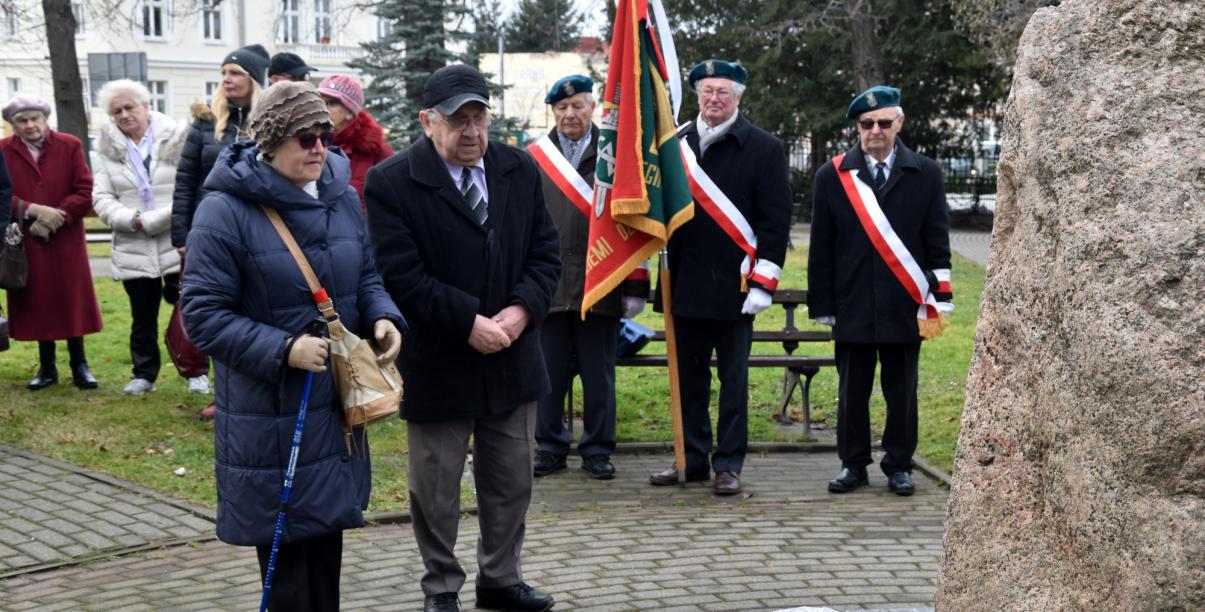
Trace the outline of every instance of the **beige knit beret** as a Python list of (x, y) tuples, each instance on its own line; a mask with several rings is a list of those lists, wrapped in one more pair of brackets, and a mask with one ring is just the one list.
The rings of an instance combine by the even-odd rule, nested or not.
[(259, 97), (249, 118), (249, 130), (260, 151), (271, 151), (284, 142), (287, 138), (316, 126), (331, 125), (331, 120), (324, 101), (312, 83), (305, 81), (300, 82), (280, 81), (272, 85)]

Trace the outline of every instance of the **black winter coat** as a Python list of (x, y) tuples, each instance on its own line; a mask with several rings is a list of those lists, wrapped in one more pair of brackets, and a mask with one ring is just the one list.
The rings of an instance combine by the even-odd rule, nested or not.
[[(550, 313), (567, 312), (580, 312), (584, 291), (586, 268), (586, 253), (589, 237), (589, 220), (541, 169), (544, 200), (560, 235), (560, 257), (562, 264), (561, 276), (550, 308)], [(632, 296), (647, 299), (650, 283), (646, 280), (625, 280), (621, 285), (598, 301), (590, 310), (591, 314), (610, 317), (620, 317), (622, 313), (621, 297)], [(595, 181), (596, 154), (599, 131), (598, 126), (592, 126), (592, 141), (582, 155), (577, 168), (578, 172), (592, 187)], [(558, 131), (554, 130), (548, 136), (558, 150), (562, 150)]]
[(4, 229), (11, 223), (12, 193), (12, 187), (5, 160), (0, 155), (0, 241), (2, 241)]
[[(488, 191), (488, 222), (479, 226), (430, 139), (424, 138), (368, 171), (365, 191), (370, 239), (385, 286), (411, 325), (399, 362), (406, 386), (402, 417), (416, 422), (461, 419), (503, 413), (548, 393), (549, 385), (539, 338), (540, 324), (547, 312), (560, 272), (558, 235), (542, 199), (540, 173), (527, 153), (490, 141), (484, 160)], [(530, 314), (530, 325), (507, 349), (486, 356), (478, 352), (467, 343), (476, 315), (491, 317), (511, 304), (523, 304)]]
[[(784, 262), (789, 232), (792, 201), (786, 155), (781, 140), (754, 125), (743, 114), (733, 124), (725, 136), (710, 145), (704, 155), (699, 154), (699, 133), (694, 121), (679, 131), (694, 152), (700, 166), (741, 212), (757, 237), (757, 256), (781, 267)], [(697, 203), (693, 218), (675, 232), (668, 245), (669, 263), (673, 285), (673, 314), (686, 317), (719, 320), (737, 320), (747, 294), (741, 291), (741, 264), (746, 254)], [(770, 290), (754, 281), (749, 281), (748, 286)], [(655, 303), (660, 309), (661, 299), (659, 294)]]
[(171, 239), (173, 246), (184, 247), (198, 206), (208, 192), (204, 184), (222, 150), (239, 138), (250, 110), (230, 105), (228, 122), (221, 139), (215, 138), (215, 118), (206, 107), (194, 105), (194, 120), (182, 150), (176, 173), (176, 184), (173, 194)]
[[(815, 180), (808, 271), (808, 304), (810, 317), (835, 316), (836, 323), (832, 331), (833, 340), (856, 343), (914, 343), (920, 341), (916, 317), (918, 306), (875, 249), (860, 223), (845, 193), (831, 159), (817, 171)], [(950, 269), (948, 206), (945, 197), (942, 173), (935, 161), (912, 152), (897, 138), (894, 164), (888, 180), (876, 194), (881, 208), (895, 232), (923, 270)], [(861, 148), (859, 144), (846, 153), (840, 168), (856, 170), (865, 184), (874, 185)]]
[[(344, 326), (362, 337), (370, 337), (375, 320), (391, 319), (404, 334), (406, 324), (384, 290), (371, 258), (358, 196), (350, 184), (349, 160), (332, 149), (318, 182), (319, 199), (312, 197), (255, 156), (259, 152), (248, 142), (226, 148), (205, 185), (211, 191), (200, 208), (187, 242), (189, 262), (180, 300), (183, 323), (197, 347), (215, 360), (215, 401), (217, 408), (214, 430), (218, 538), (236, 546), (270, 544), (306, 372), (287, 366), (287, 338), (302, 333), (319, 314), (300, 269), (260, 206), (276, 208), (331, 298)], [(342, 412), (330, 369), (314, 375), (283, 541), (293, 542), (363, 525), (362, 511), (368, 504), (371, 482), (367, 440), (349, 455), (341, 427)]]

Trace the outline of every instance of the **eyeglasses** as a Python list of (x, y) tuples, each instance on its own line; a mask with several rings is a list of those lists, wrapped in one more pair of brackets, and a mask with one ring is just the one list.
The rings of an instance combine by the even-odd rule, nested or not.
[(303, 134), (299, 134), (295, 136), (298, 142), (303, 149), (312, 150), (320, 140), (324, 148), (329, 148), (332, 141), (332, 133), (328, 131), (324, 131), (320, 133), (307, 132)]
[(489, 113), (484, 113), (471, 117), (466, 116), (454, 117), (447, 117), (437, 112), (441, 120), (454, 131), (463, 131), (471, 124), (480, 129), (487, 128), (491, 123), (492, 119)]
[(881, 119), (879, 120), (860, 120), (856, 122), (861, 128), (868, 131), (873, 129), (876, 123), (881, 130), (890, 129), (897, 119)]
[(722, 99), (726, 99), (733, 96), (734, 94), (733, 90), (723, 89), (703, 89), (699, 91), (700, 97), (706, 98), (710, 98), (712, 97)]

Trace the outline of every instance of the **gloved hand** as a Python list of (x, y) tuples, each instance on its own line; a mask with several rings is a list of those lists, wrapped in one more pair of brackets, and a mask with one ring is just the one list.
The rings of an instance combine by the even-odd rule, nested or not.
[(44, 241), (48, 241), (53, 233), (47, 225), (38, 220), (33, 223), (29, 227), (29, 231), (31, 235)]
[(327, 368), (326, 363), (329, 353), (329, 339), (304, 334), (295, 340), (287, 357), (288, 365), (291, 367), (317, 373), (325, 372)]
[(58, 230), (65, 222), (65, 212), (56, 208), (39, 204), (30, 204), (27, 209), (27, 213), (30, 218), (43, 223), (52, 233)]
[(378, 363), (383, 365), (395, 360), (400, 350), (402, 343), (402, 338), (399, 331), (392, 321), (385, 319), (379, 319), (374, 324), (374, 336), (377, 345), (382, 351), (377, 357)]
[(813, 318), (818, 323), (831, 327), (835, 325), (836, 320), (835, 316), (829, 315), (821, 316)]
[(937, 301), (936, 304), (936, 309), (943, 315), (948, 315), (952, 312), (954, 308), (954, 304), (951, 302), (945, 302)]
[(641, 313), (644, 309), (646, 304), (646, 300), (639, 297), (631, 296), (626, 296), (622, 298), (622, 310), (624, 318), (633, 319)]
[(772, 303), (772, 295), (768, 292), (762, 289), (755, 287), (751, 287), (741, 310), (741, 314), (746, 314), (755, 315), (767, 309)]

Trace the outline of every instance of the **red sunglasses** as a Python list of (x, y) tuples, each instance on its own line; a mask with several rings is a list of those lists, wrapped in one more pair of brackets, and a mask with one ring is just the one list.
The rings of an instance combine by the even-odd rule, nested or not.
[(324, 148), (329, 148), (333, 138), (332, 133), (328, 131), (319, 133), (311, 133), (299, 134), (295, 136), (298, 142), (303, 149), (309, 150), (314, 148), (320, 140)]

